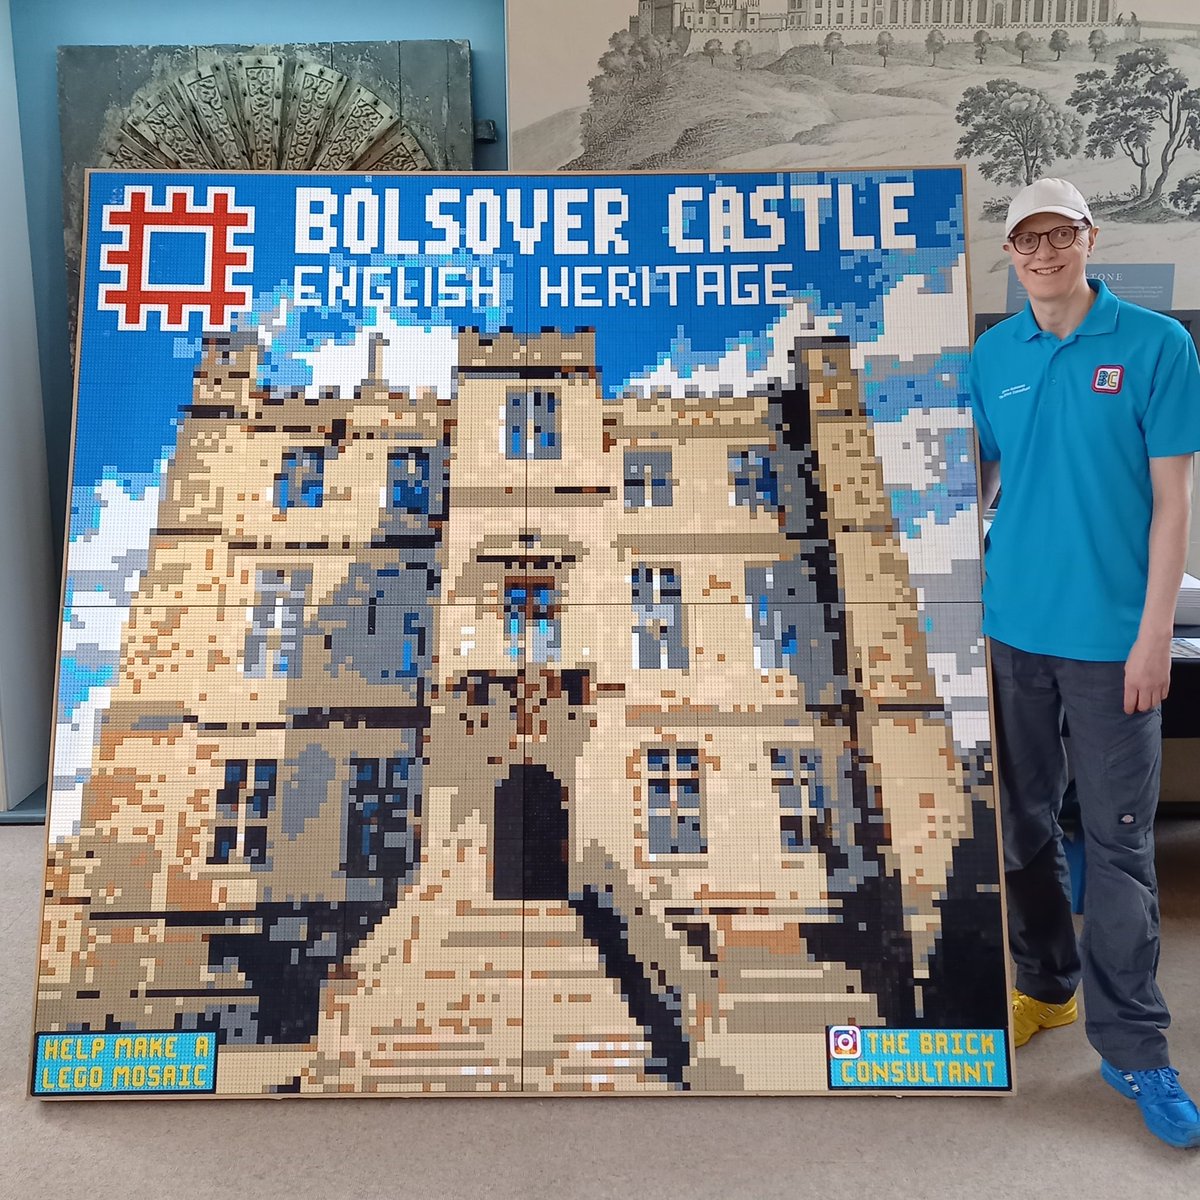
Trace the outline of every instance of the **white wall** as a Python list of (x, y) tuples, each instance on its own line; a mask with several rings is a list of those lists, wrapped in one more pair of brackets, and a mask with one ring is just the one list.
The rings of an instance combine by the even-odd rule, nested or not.
[(52, 561), (49, 502), (27, 214), (18, 119), (9, 0), (0, 0), (0, 193), (0, 395), (0, 809), (14, 807), (45, 781), (48, 758), (55, 625), (58, 605), (57, 568)]

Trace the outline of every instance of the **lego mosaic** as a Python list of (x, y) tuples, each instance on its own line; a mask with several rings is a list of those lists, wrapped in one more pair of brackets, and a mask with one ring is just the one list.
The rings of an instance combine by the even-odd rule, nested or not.
[(972, 434), (963, 380), (969, 342), (961, 171), (928, 169), (759, 174), (542, 177), (91, 173), (89, 188), (75, 440), (32, 1087), (35, 1096), (500, 1093), (820, 1093), (842, 1090), (1005, 1090), (1010, 1086), (999, 864), (991, 774)]

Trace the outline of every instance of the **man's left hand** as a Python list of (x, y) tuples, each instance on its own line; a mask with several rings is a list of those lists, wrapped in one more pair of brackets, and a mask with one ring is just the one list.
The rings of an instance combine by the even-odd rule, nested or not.
[(1168, 694), (1170, 678), (1171, 658), (1171, 644), (1170, 637), (1150, 639), (1139, 637), (1134, 644), (1126, 661), (1124, 673), (1124, 710), (1126, 714), (1148, 711), (1159, 706)]

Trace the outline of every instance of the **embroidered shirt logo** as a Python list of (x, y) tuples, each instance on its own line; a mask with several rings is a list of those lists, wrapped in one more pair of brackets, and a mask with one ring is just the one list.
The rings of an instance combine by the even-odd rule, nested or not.
[(1121, 391), (1124, 375), (1124, 366), (1107, 365), (1096, 368), (1092, 386), (1094, 392), (1115, 394)]
[(1001, 400), (1031, 391), (1030, 385), (1025, 383), (1008, 387), (1002, 390), (999, 396)]

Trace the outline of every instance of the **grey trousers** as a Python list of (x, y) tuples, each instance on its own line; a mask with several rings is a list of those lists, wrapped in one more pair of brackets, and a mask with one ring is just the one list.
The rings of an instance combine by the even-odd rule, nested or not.
[[(1066, 1002), (1082, 977), (1088, 1040), (1103, 1057), (1122, 1071), (1151, 1069), (1169, 1064), (1165, 1031), (1171, 1019), (1156, 980), (1159, 951), (1159, 906), (1154, 864), (1153, 821), (1158, 797), (1161, 756), (1161, 711), (1125, 715), (1123, 708), (1124, 663), (1083, 661), (1028, 653), (993, 640), (991, 648), (1010, 942), (1018, 990), (1049, 1003)], [(1067, 778), (1067, 762), (1061, 730), (1066, 715), (1085, 843), (1088, 877), (1082, 937), (1077, 945), (1070, 907), (1069, 878), (1058, 818)]]

